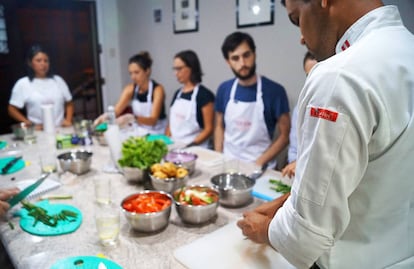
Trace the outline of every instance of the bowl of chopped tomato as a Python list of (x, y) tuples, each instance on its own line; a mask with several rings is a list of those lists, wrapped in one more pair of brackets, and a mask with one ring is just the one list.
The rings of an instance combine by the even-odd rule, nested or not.
[(127, 196), (121, 203), (121, 208), (127, 220), (133, 229), (140, 232), (154, 232), (162, 230), (168, 225), (171, 212), (171, 208), (173, 201), (173, 199), (170, 194), (162, 191), (156, 191), (146, 190)]
[(191, 224), (202, 224), (207, 222), (211, 220), (215, 217), (217, 212), (217, 208), (219, 204), (219, 194), (216, 190), (211, 187), (206, 186), (202, 185), (192, 185), (180, 188), (173, 192), (173, 196), (176, 207), (177, 212), (183, 222)]

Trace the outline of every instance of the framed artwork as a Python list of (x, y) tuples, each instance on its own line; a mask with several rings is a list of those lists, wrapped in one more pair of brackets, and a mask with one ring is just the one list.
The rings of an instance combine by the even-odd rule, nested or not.
[(174, 33), (180, 33), (193, 32), (198, 31), (198, 0), (173, 0), (173, 21)]
[(269, 25), (274, 23), (274, 0), (236, 0), (237, 8), (237, 28), (251, 27), (256, 26), (265, 25)]

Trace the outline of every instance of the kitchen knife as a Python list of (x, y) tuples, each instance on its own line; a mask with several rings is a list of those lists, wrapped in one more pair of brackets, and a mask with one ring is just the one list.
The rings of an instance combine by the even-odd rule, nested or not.
[(12, 159), (1, 169), (1, 173), (3, 174), (7, 174), (8, 171), (21, 159), (22, 159), (22, 156), (18, 156), (20, 157), (16, 157)]
[(26, 197), (42, 183), (50, 174), (51, 173), (44, 173), (46, 174), (42, 174), (40, 178), (34, 183), (30, 185), (20, 192), (20, 193), (8, 200), (9, 205), (10, 203), (10, 208), (17, 204), (18, 203)]

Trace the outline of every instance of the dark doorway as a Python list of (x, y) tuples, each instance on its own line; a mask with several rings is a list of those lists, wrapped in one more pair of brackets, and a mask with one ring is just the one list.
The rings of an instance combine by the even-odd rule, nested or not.
[(10, 133), (10, 125), (15, 122), (7, 115), (7, 106), (14, 83), (20, 78), (26, 75), (25, 55), (28, 48), (35, 43), (41, 44), (49, 51), (52, 70), (64, 79), (71, 90), (75, 106), (75, 118), (94, 119), (102, 112), (101, 76), (99, 66), (99, 45), (97, 40), (96, 7), (95, 1), (60, 0), (56, 1), (44, 0), (0, 0), (0, 5), (3, 5), (9, 52), (0, 54), (0, 115), (0, 133)]

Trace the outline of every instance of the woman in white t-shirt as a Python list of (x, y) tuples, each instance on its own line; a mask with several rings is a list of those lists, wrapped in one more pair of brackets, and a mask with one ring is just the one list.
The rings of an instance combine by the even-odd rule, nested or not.
[[(53, 75), (50, 71), (50, 66), (49, 57), (46, 51), (39, 45), (35, 45), (30, 48), (27, 59), (28, 71), (28, 76), (19, 79), (13, 87), (11, 97), (9, 101), (8, 112), (12, 118), (19, 122), (24, 122), (28, 124), (35, 124), (37, 129), (43, 129), (42, 114), (42, 105), (50, 104), (54, 104), (54, 117), (56, 126), (71, 126), (74, 111), (74, 107), (71, 94), (67, 85), (63, 79), (57, 75)], [(20, 110), (26, 107), (27, 117)]]

